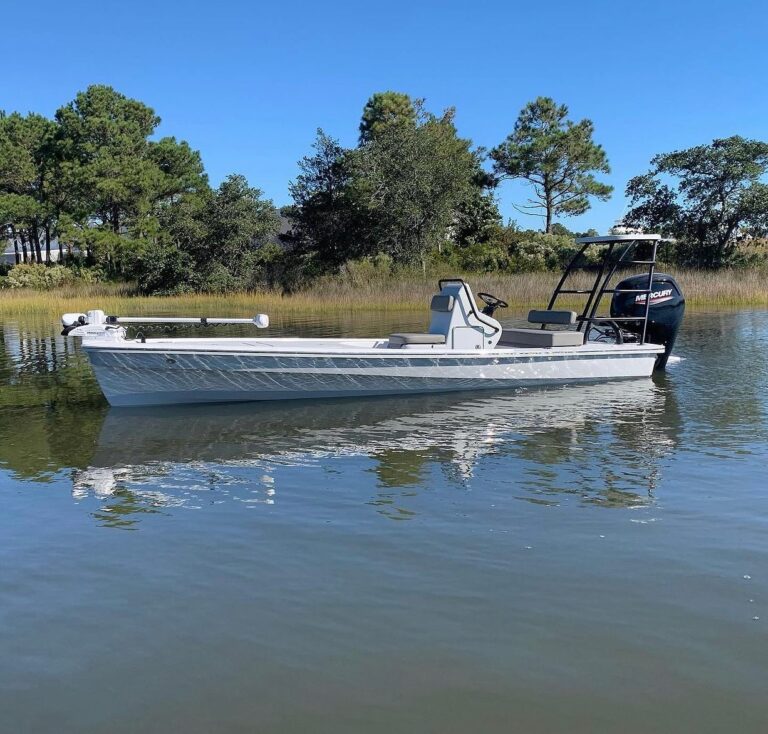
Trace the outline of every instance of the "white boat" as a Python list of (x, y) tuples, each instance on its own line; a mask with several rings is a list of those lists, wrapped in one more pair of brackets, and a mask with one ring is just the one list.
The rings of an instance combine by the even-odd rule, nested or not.
[[(578, 240), (582, 247), (564, 273), (546, 309), (528, 313), (532, 328), (506, 329), (493, 317), (497, 309), (508, 306), (503, 300), (484, 293), (477, 294), (485, 305), (481, 311), (467, 283), (460, 279), (442, 279), (430, 303), (431, 321), (425, 333), (396, 333), (380, 338), (127, 338), (125, 327), (135, 323), (249, 323), (257, 327), (269, 326), (265, 314), (252, 319), (176, 319), (106, 316), (102, 310), (63, 315), (64, 333), (81, 337), (99, 384), (111, 405), (127, 406), (341, 397), (516, 388), (527, 386), (649, 377), (656, 366), (663, 366), (672, 348), (685, 304), (675, 280), (653, 271), (659, 235), (625, 235)], [(597, 248), (601, 256), (592, 288), (579, 291), (563, 288), (569, 275), (579, 267), (587, 250)], [(642, 262), (649, 266), (647, 273), (624, 280), (614, 288), (607, 287), (620, 266)], [(587, 296), (583, 313), (552, 308), (560, 295), (577, 293)], [(603, 295), (612, 294), (611, 314), (599, 315), (597, 311)], [(640, 245), (652, 252), (644, 260), (630, 259)]]

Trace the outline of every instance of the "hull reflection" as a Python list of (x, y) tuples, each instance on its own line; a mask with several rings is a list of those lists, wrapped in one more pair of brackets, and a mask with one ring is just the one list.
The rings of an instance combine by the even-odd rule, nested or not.
[[(278, 469), (352, 457), (368, 457), (374, 461), (379, 488), (428, 485), (424, 467), (437, 465), (449, 482), (461, 485), (471, 481), (485, 457), (502, 457), (510, 464), (505, 476), (522, 499), (549, 502), (561, 494), (577, 494), (588, 502), (623, 506), (647, 503), (658, 479), (660, 461), (674, 446), (678, 430), (677, 412), (667, 388), (648, 380), (621, 384), (577, 386), (493, 395), (447, 395), (350, 401), (251, 405), (182, 406), (124, 411), (112, 408), (107, 414), (89, 467), (75, 472), (73, 492), (78, 499), (91, 494), (106, 498), (130, 489), (133, 502), (138, 492), (150, 506), (182, 505), (190, 501), (177, 491), (181, 487), (203, 489), (202, 473), (216, 486), (228, 485), (233, 469), (250, 468), (260, 487), (258, 500), (272, 504), (281, 489), (274, 476)], [(557, 467), (567, 468), (548, 483), (540, 478)]]

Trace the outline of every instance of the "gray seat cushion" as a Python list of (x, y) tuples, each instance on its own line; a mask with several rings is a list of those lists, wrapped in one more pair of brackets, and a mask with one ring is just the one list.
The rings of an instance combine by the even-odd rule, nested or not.
[(531, 310), (528, 315), (528, 320), (530, 323), (543, 324), (570, 325), (576, 322), (577, 315), (575, 311), (557, 310)]
[(584, 341), (584, 333), (575, 331), (530, 329), (504, 329), (497, 346), (533, 347), (538, 348), (582, 346)]
[(441, 344), (445, 344), (447, 338), (442, 334), (418, 333), (396, 333), (389, 336), (389, 347), (397, 347), (409, 344), (426, 345)]
[(454, 296), (437, 294), (432, 297), (430, 309), (434, 311), (449, 312), (453, 309), (455, 302)]

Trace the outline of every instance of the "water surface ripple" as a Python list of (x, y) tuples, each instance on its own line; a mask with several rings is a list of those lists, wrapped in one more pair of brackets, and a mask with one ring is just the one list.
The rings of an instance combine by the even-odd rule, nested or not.
[[(0, 729), (10, 732), (509, 732), (765, 732), (768, 724), (768, 497), (765, 478), (768, 449), (768, 311), (689, 313), (671, 366), (651, 380), (529, 391), (332, 401), (110, 410), (101, 396), (78, 345), (58, 336), (56, 325), (34, 320), (0, 323)], [(419, 316), (278, 320), (272, 333), (365, 336), (423, 327)]]

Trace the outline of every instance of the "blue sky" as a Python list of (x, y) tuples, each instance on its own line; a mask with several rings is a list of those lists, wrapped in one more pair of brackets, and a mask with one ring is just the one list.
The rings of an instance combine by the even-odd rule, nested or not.
[[(3, 25), (16, 40), (5, 44), (0, 69), (0, 108), (49, 114), (91, 83), (106, 83), (153, 106), (163, 120), (158, 134), (178, 136), (200, 150), (213, 184), (231, 172), (243, 173), (279, 205), (289, 203), (287, 182), (297, 174), (296, 161), (308, 152), (318, 126), (348, 145), (355, 144), (361, 108), (372, 92), (393, 89), (424, 98), (433, 112), (455, 105), (460, 134), (490, 148), (508, 134), (523, 104), (542, 94), (567, 104), (573, 118), (591, 117), (613, 168), (608, 180), (617, 188), (611, 201), (597, 204), (584, 216), (563, 221), (569, 228), (606, 230), (624, 211), (623, 189), (629, 177), (645, 171), (652, 155), (735, 134), (768, 140), (768, 6), (765, 2), (659, 1), (603, 2), (551, 0), (543, 3), (494, 2), (282, 2), (133, 0), (125, 2), (83, 0), (22, 2), (9, 0), (3, 6)], [(502, 212), (529, 226), (539, 226), (540, 220), (516, 213), (511, 202), (523, 202), (527, 193), (519, 184), (505, 184), (499, 192)]]

